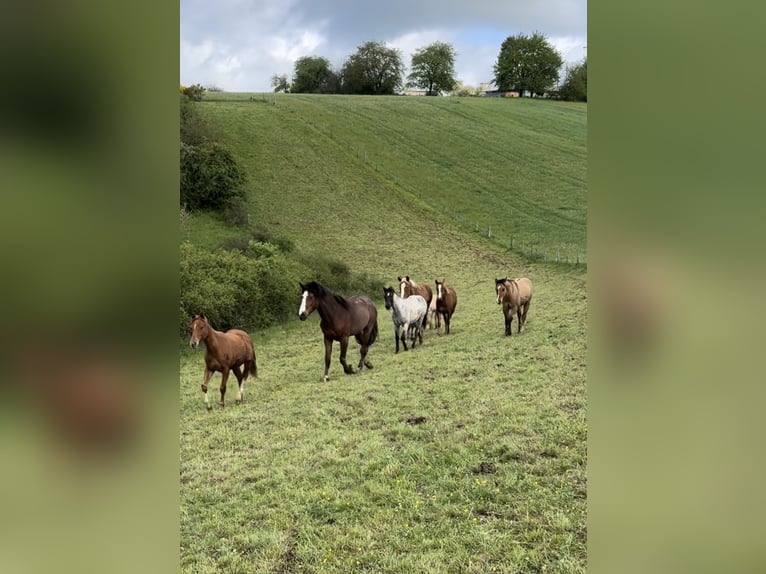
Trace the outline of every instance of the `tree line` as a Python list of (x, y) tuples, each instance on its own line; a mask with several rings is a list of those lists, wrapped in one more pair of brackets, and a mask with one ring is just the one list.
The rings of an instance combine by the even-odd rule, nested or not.
[[(304, 56), (296, 60), (291, 79), (285, 74), (271, 76), (271, 85), (275, 92), (296, 93), (391, 95), (399, 93), (405, 88), (419, 88), (429, 97), (455, 91), (462, 85), (456, 78), (455, 65), (456, 51), (450, 43), (438, 41), (417, 49), (411, 56), (410, 73), (404, 78), (405, 69), (400, 50), (387, 46), (382, 42), (370, 41), (362, 44), (343, 63), (339, 70), (334, 69), (327, 58), (320, 56)], [(566, 69), (564, 82), (558, 85), (563, 61), (561, 56), (542, 34), (536, 32), (530, 36), (522, 34), (508, 37), (502, 44), (493, 69), (493, 81), (499, 92), (515, 91), (520, 96), (546, 96), (577, 101), (587, 101), (587, 61)]]

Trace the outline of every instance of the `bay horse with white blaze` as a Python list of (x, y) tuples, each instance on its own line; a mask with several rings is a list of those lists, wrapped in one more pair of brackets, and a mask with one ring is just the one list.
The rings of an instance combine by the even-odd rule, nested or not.
[[(320, 326), (324, 336), (325, 360), (324, 381), (328, 381), (333, 341), (340, 342), (340, 362), (346, 374), (360, 373), (364, 365), (370, 369), (374, 366), (366, 357), (370, 347), (378, 337), (377, 310), (370, 298), (364, 295), (358, 295), (346, 298), (337, 295), (319, 283), (313, 281), (304, 285), (300, 283), (302, 298), (298, 313), (300, 320), (305, 320), (314, 310), (318, 311), (321, 320)], [(346, 355), (350, 336), (354, 336), (360, 346), (360, 360), (356, 371), (346, 363)]]
[(257, 379), (257, 367), (254, 347), (250, 336), (244, 330), (234, 329), (223, 332), (213, 329), (204, 315), (194, 315), (190, 327), (190, 346), (196, 349), (201, 341), (206, 347), (205, 358), (205, 369), (203, 382), (201, 386), (204, 396), (205, 404), (208, 410), (212, 408), (208, 399), (208, 381), (215, 372), (221, 372), (222, 376), (220, 388), (220, 405), (223, 409), (227, 382), (230, 371), (234, 372), (238, 382), (239, 390), (236, 402), (240, 403), (244, 396), (244, 382), (251, 373)]
[(450, 321), (456, 307), (457, 301), (456, 291), (451, 287), (445, 285), (443, 280), (436, 279), (435, 282), (436, 312), (444, 319), (445, 327), (445, 334), (450, 334)]
[[(432, 305), (433, 294), (429, 285), (416, 283), (407, 276), (403, 277), (397, 277), (400, 287), (399, 297), (405, 299), (412, 295), (419, 295), (425, 299), (428, 308)], [(422, 325), (424, 329), (428, 322), (428, 314), (423, 319)]]
[(395, 353), (399, 353), (399, 342), (400, 336), (405, 351), (407, 351), (406, 339), (411, 330), (412, 347), (414, 349), (417, 339), (423, 344), (423, 317), (427, 315), (428, 307), (424, 298), (419, 295), (411, 295), (406, 298), (399, 297), (394, 291), (392, 287), (387, 287), (383, 289), (386, 310), (392, 310), (392, 319), (394, 327), (395, 341)]
[(526, 321), (527, 314), (531, 301), (533, 293), (533, 289), (531, 281), (525, 277), (510, 280), (506, 277), (501, 279), (495, 279), (496, 287), (496, 302), (503, 305), (503, 311), (505, 319), (505, 336), (512, 336), (512, 324), (513, 316), (516, 315), (518, 320), (518, 328), (517, 333), (521, 333), (523, 327)]

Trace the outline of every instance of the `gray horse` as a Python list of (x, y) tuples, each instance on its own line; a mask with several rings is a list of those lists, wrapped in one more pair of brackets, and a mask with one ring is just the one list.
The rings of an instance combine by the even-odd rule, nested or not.
[(394, 291), (392, 287), (387, 287), (383, 289), (386, 309), (392, 311), (392, 318), (396, 343), (395, 352), (399, 353), (399, 343), (400, 337), (405, 351), (408, 350), (406, 340), (409, 330), (413, 331), (411, 336), (413, 349), (418, 338), (422, 346), (423, 340), (423, 325), (427, 312), (428, 307), (425, 299), (419, 295), (411, 295), (406, 298), (399, 297)]

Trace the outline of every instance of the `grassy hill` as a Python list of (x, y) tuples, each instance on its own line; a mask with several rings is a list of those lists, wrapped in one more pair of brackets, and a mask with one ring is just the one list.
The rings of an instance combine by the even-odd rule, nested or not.
[[(247, 385), (245, 403), (230, 406), (205, 413), (199, 388), (203, 369), (202, 352), (182, 351), (180, 378), (181, 440), (181, 558), (183, 571), (348, 572), (581, 572), (585, 570), (585, 411), (586, 290), (583, 268), (532, 261), (479, 234), (453, 216), (481, 219), (496, 237), (508, 233), (544, 248), (585, 252), (585, 108), (555, 102), (424, 98), (217, 94), (200, 105), (249, 174), (250, 221), (293, 241), (298, 252), (334, 257), (391, 285), (402, 273), (424, 282), (443, 277), (457, 290), (459, 300), (450, 336), (427, 331), (424, 346), (395, 355), (390, 313), (379, 303), (380, 340), (369, 351), (375, 368), (354, 376), (341, 375), (336, 344), (328, 383), (322, 383), (323, 351), (318, 316), (253, 333), (260, 377)], [(529, 276), (537, 288), (524, 334), (504, 337), (503, 316), (494, 298), (494, 277)], [(186, 237), (197, 244), (211, 246), (242, 233), (208, 216), (191, 216)], [(350, 363), (358, 359), (358, 345), (349, 345)]]
[[(364, 185), (375, 185), (382, 180), (458, 220), (469, 228), (487, 234), (488, 229), (501, 245), (508, 246), (512, 237), (515, 248), (538, 252), (550, 259), (586, 260), (586, 105), (543, 101), (484, 98), (429, 98), (284, 95), (208, 103), (210, 116), (237, 141), (244, 160), (255, 170), (260, 201), (256, 205), (265, 222), (282, 223), (280, 212), (269, 212), (270, 200), (288, 181), (292, 192), (285, 200), (328, 185), (328, 192), (342, 185), (350, 175), (364, 174)], [(316, 166), (318, 174), (304, 168), (329, 159), (329, 164)], [(365, 181), (375, 174), (376, 184)]]

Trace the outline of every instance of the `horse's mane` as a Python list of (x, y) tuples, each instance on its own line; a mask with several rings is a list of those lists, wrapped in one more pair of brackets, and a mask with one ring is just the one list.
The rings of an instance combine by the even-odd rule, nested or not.
[(321, 298), (324, 297), (331, 296), (345, 309), (349, 309), (349, 304), (346, 299), (334, 293), (316, 281), (312, 281), (303, 286), (307, 291)]

